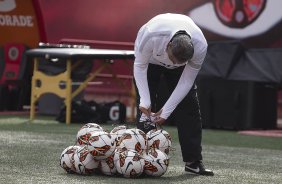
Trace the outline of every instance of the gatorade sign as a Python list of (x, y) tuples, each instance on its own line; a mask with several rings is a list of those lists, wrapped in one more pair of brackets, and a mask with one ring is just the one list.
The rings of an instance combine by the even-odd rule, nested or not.
[(115, 121), (119, 120), (120, 116), (119, 113), (120, 115), (120, 110), (118, 105), (116, 106), (112, 106), (109, 113), (109, 116), (111, 120)]
[(0, 26), (21, 26), (32, 27), (33, 25), (33, 21), (31, 16), (25, 16), (19, 15), (21, 16), (13, 15), (14, 16), (6, 15), (0, 15)]
[(33, 25), (33, 21), (31, 16), (26, 16), (18, 15), (20, 16), (14, 15), (13, 16), (7, 15), (0, 15), (0, 26), (21, 26), (25, 27), (23, 26), (32, 27)]
[(0, 41), (0, 45), (12, 43), (21, 43), (29, 46), (30, 47), (36, 47), (40, 40), (39, 35), (39, 31), (36, 16), (34, 9), (32, 0), (0, 0), (0, 36), (1, 34)]

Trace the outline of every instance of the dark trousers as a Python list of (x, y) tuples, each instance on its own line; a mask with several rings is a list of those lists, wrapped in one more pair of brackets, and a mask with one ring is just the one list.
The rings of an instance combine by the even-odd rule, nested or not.
[[(202, 135), (202, 130), (201, 117), (198, 98), (197, 95), (196, 85), (194, 84), (190, 91), (185, 97), (178, 105), (167, 121), (171, 121), (177, 126), (180, 145), (184, 162), (190, 162), (198, 160), (202, 160), (202, 149), (201, 145)], [(159, 65), (149, 64), (147, 75), (151, 101), (152, 107), (152, 112), (158, 112), (175, 88), (183, 71), (184, 67), (180, 67), (175, 69), (167, 69)], [(160, 99), (161, 93), (165, 92), (159, 89), (159, 83), (165, 82), (167, 89), (167, 95), (164, 99)], [(137, 110), (137, 128), (141, 127), (139, 123), (139, 119), (141, 114), (138, 107)], [(140, 99), (137, 87), (137, 108), (139, 105)]]

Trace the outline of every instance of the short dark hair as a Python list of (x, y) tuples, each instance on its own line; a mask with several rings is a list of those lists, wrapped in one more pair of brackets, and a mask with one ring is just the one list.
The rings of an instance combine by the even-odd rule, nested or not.
[(185, 32), (180, 31), (182, 32), (177, 32), (173, 37), (170, 42), (171, 44), (171, 49), (172, 53), (176, 59), (180, 62), (184, 62), (183, 63), (189, 60), (193, 57), (194, 51), (194, 47), (192, 43), (191, 37)]

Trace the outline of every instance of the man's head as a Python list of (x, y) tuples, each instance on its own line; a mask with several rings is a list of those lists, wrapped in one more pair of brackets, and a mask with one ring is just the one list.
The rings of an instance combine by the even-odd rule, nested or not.
[(194, 53), (194, 49), (191, 38), (187, 33), (183, 31), (180, 31), (176, 33), (168, 44), (167, 48), (167, 52), (170, 59), (174, 64), (181, 64), (185, 62), (186, 62), (192, 58)]

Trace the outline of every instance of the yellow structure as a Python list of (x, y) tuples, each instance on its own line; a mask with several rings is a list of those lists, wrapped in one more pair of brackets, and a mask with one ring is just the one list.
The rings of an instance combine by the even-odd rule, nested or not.
[[(35, 107), (36, 103), (42, 94), (47, 93), (52, 93), (57, 95), (60, 97), (66, 99), (64, 100), (66, 107), (66, 124), (71, 124), (71, 103), (72, 99), (77, 95), (87, 86), (88, 82), (92, 81), (102, 70), (108, 66), (109, 62), (104, 62), (97, 70), (93, 71), (79, 87), (72, 93), (72, 88), (71, 71), (77, 66), (72, 64), (73, 59), (103, 59), (107, 60), (112, 59), (134, 59), (134, 52), (126, 50), (117, 50), (95, 49), (89, 49), (67, 48), (41, 48), (37, 49), (32, 49), (27, 52), (27, 56), (28, 55), (34, 58), (34, 68), (32, 80), (31, 99), (30, 120), (34, 120), (35, 116)], [(54, 76), (50, 76), (38, 70), (39, 62), (43, 62), (45, 61), (39, 58), (51, 59), (49, 58), (62, 58), (67, 59), (66, 66), (66, 71)]]

